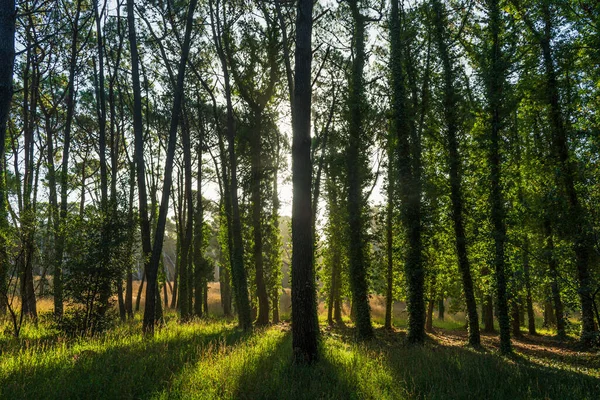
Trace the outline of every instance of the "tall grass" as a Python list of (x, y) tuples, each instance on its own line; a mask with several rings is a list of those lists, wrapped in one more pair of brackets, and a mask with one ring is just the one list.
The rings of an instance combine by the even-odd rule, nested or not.
[(354, 342), (352, 330), (323, 327), (321, 346), (321, 361), (311, 366), (294, 365), (291, 358), (292, 348), (289, 326), (284, 324), (244, 334), (231, 323), (220, 321), (196, 321), (181, 325), (171, 319), (152, 339), (141, 337), (139, 321), (122, 325), (99, 337), (68, 340), (43, 326), (27, 329), (19, 341), (0, 335), (0, 399), (414, 399), (480, 399), (600, 399), (600, 371), (591, 367), (597, 366), (593, 353), (571, 355), (577, 359), (554, 364), (545, 362), (543, 355), (529, 354), (505, 358), (492, 351), (476, 351), (467, 347), (447, 346), (432, 337), (423, 348), (406, 345), (402, 331), (390, 333), (377, 329), (377, 339), (364, 343)]

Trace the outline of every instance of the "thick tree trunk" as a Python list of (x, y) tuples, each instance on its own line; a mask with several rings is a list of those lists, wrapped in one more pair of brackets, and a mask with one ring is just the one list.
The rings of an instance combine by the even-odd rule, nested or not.
[(495, 332), (494, 323), (494, 315), (493, 299), (491, 294), (485, 295), (484, 301), (482, 305), (482, 312), (484, 323), (484, 327), (483, 331), (487, 333), (491, 333)]
[(366, 174), (362, 153), (366, 150), (363, 117), (365, 106), (364, 67), (366, 58), (365, 47), (365, 18), (361, 13), (359, 2), (353, 0), (349, 2), (354, 26), (353, 31), (353, 55), (352, 70), (350, 78), (348, 98), (349, 116), (349, 136), (348, 145), (346, 149), (348, 198), (347, 202), (348, 214), (347, 234), (350, 245), (348, 248), (351, 290), (353, 303), (356, 308), (356, 326), (359, 338), (368, 339), (374, 335), (371, 322), (367, 276), (368, 262), (367, 257), (366, 220), (364, 210), (366, 200), (362, 191)]
[(409, 316), (408, 329), (408, 340), (412, 343), (424, 343), (425, 333), (424, 270), (422, 256), (421, 195), (419, 179), (420, 175), (419, 171), (413, 171), (413, 166), (418, 166), (415, 159), (421, 157), (417, 153), (411, 154), (421, 148), (416, 143), (412, 147), (410, 142), (411, 132), (406, 102), (406, 88), (403, 68), (404, 60), (404, 44), (400, 9), (398, 0), (392, 0), (390, 16), (390, 56), (392, 96), (392, 126), (398, 139), (398, 158), (397, 171), (399, 179), (398, 186), (400, 192), (401, 216), (407, 235), (408, 246), (405, 264), (405, 270), (408, 286), (407, 307)]
[(467, 248), (467, 239), (464, 224), (464, 213), (462, 183), (461, 158), (459, 152), (458, 133), (460, 128), (458, 99), (455, 87), (454, 67), (451, 63), (451, 58), (446, 29), (448, 22), (445, 16), (445, 11), (439, 0), (434, 0), (433, 5), (435, 16), (435, 27), (437, 43), (442, 61), (444, 80), (444, 112), (446, 127), (447, 143), (452, 209), (452, 217), (455, 234), (455, 245), (465, 298), (469, 330), (469, 344), (476, 346), (480, 345), (479, 321)]
[(594, 321), (594, 317), (592, 293), (592, 281), (589, 269), (590, 257), (594, 252), (594, 241), (584, 207), (582, 206), (576, 186), (579, 180), (576, 167), (570, 159), (567, 130), (560, 104), (560, 97), (551, 46), (553, 27), (553, 16), (549, 5), (544, 2), (543, 9), (544, 33), (540, 39), (545, 70), (546, 84), (546, 93), (550, 116), (550, 124), (552, 131), (552, 140), (554, 155), (557, 160), (558, 168), (555, 169), (558, 181), (562, 182), (567, 196), (569, 205), (568, 214), (572, 232), (573, 246), (576, 258), (577, 275), (579, 286), (578, 291), (581, 307), (582, 328), (581, 333), (581, 341), (590, 342), (597, 330)]
[(292, 144), (292, 179), (293, 187), (292, 220), (292, 343), (294, 360), (298, 363), (311, 363), (318, 360), (318, 339), (319, 329), (316, 316), (317, 310), (313, 249), (312, 221), (311, 174), (312, 170), (310, 155), (311, 146), (310, 131), (311, 109), (311, 79), (312, 45), (311, 47), (313, 0), (298, 0), (296, 19), (296, 42), (294, 88), (294, 98), (292, 112), (293, 139)]

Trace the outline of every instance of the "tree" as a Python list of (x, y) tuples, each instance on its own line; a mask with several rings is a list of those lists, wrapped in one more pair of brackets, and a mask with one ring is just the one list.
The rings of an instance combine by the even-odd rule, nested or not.
[(448, 44), (448, 36), (446, 29), (448, 22), (445, 9), (439, 0), (433, 0), (432, 5), (434, 16), (435, 33), (437, 45), (442, 64), (444, 78), (443, 91), (443, 103), (446, 133), (446, 144), (448, 155), (449, 175), (450, 181), (452, 209), (451, 213), (455, 232), (455, 245), (467, 308), (469, 336), (469, 344), (476, 346), (480, 345), (479, 323), (469, 260), (467, 252), (467, 240), (463, 218), (463, 198), (461, 160), (457, 135), (460, 128), (458, 101), (458, 94), (455, 87), (455, 68), (452, 64), (451, 57), (451, 49)]
[(5, 149), (7, 126), (9, 118), (10, 109), (13, 92), (13, 72), (15, 56), (15, 50), (14, 46), (16, 17), (15, 0), (1, 0), (0, 5), (0, 125), (0, 293), (0, 315), (5, 314), (7, 299), (3, 297), (8, 293), (7, 281), (8, 269), (7, 244), (7, 229), (8, 225), (6, 183)]
[[(226, 103), (226, 128), (228, 145), (229, 181), (228, 193), (230, 198), (231, 212), (231, 251), (230, 255), (232, 282), (239, 323), (240, 327), (245, 330), (251, 329), (252, 325), (250, 305), (248, 293), (246, 274), (244, 267), (242, 234), (238, 196), (237, 163), (235, 148), (235, 141), (236, 133), (229, 72), (229, 68), (223, 41), (223, 30), (219, 14), (220, 10), (220, 0), (216, 0), (216, 4), (209, 0), (212, 33), (214, 43), (221, 66), (224, 78), (224, 84)], [(225, 15), (225, 8), (223, 8), (223, 15)]]
[(349, 140), (346, 151), (347, 163), (348, 215), (348, 239), (352, 244), (349, 248), (349, 260), (353, 307), (356, 313), (356, 325), (359, 338), (368, 339), (372, 337), (373, 333), (370, 315), (367, 275), (368, 267), (366, 229), (364, 210), (366, 200), (363, 191), (366, 179), (365, 157), (367, 153), (367, 148), (363, 121), (366, 109), (364, 79), (364, 66), (366, 57), (365, 48), (365, 35), (367, 18), (361, 12), (359, 1), (349, 0), (349, 4), (353, 21), (353, 49), (354, 57), (352, 64), (347, 102), (348, 106)]
[(499, 0), (488, 0), (487, 5), (490, 42), (487, 49), (487, 58), (485, 74), (486, 95), (488, 103), (489, 133), (488, 163), (489, 167), (489, 176), (491, 188), (490, 199), (491, 217), (495, 250), (494, 255), (494, 269), (497, 295), (498, 319), (500, 328), (501, 352), (506, 354), (511, 352), (510, 329), (510, 321), (508, 310), (505, 251), (506, 235), (506, 228), (504, 202), (501, 179), (502, 169), (501, 151), (500, 147), (501, 139), (501, 133), (506, 113), (505, 96), (507, 61), (503, 53), (501, 39), (501, 31), (503, 27), (500, 4)]
[(420, 146), (415, 143), (411, 146), (410, 140), (411, 132), (409, 121), (410, 115), (407, 109), (405, 74), (403, 69), (405, 53), (403, 46), (403, 40), (400, 9), (398, 0), (392, 0), (390, 16), (390, 42), (391, 100), (392, 128), (397, 138), (398, 154), (397, 159), (398, 187), (401, 206), (401, 218), (407, 235), (408, 245), (405, 266), (405, 270), (408, 287), (408, 294), (407, 305), (409, 316), (408, 338), (411, 343), (422, 343), (425, 338), (424, 270), (422, 254), (421, 197), (419, 164), (414, 161), (420, 157)]
[(314, 268), (312, 224), (311, 171), (310, 147), (311, 93), (311, 76), (312, 50), (311, 42), (313, 18), (313, 0), (298, 0), (296, 19), (296, 38), (294, 87), (292, 117), (293, 140), (292, 145), (292, 172), (293, 192), (292, 217), (292, 341), (294, 360), (299, 363), (311, 363), (318, 360), (318, 339), (319, 329), (317, 323), (316, 297)]

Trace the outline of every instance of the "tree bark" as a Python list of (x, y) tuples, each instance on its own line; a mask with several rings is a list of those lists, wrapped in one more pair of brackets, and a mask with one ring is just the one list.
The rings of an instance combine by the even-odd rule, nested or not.
[[(16, 18), (15, 0), (0, 0), (0, 229), (3, 233), (8, 227), (8, 222), (6, 182), (6, 171), (5, 148), (7, 129), (13, 92), (13, 75), (15, 55), (15, 50), (14, 46)], [(4, 235), (0, 235), (0, 296), (0, 315), (5, 315), (7, 308), (6, 298), (3, 294), (8, 294), (8, 285), (7, 281), (9, 265), (8, 261), (7, 244)]]
[(202, 198), (202, 159), (204, 140), (204, 128), (200, 106), (199, 108), (199, 134), (196, 152), (197, 154), (197, 178), (196, 201), (194, 232), (194, 291), (195, 295), (194, 302), (194, 315), (198, 317), (202, 317), (203, 305), (203, 300), (204, 284), (206, 273), (206, 262), (203, 255), (202, 250), (204, 240), (203, 233), (204, 222)]
[[(403, 51), (403, 37), (399, 4), (399, 0), (392, 0), (390, 16), (390, 59), (392, 94), (391, 98), (392, 106), (392, 126), (397, 138), (398, 152), (397, 171), (399, 180), (398, 187), (400, 192), (401, 216), (404, 226), (407, 231), (408, 248), (405, 264), (405, 270), (408, 286), (407, 307), (409, 316), (408, 329), (408, 342), (413, 343), (423, 343), (425, 338), (424, 270), (422, 256), (421, 194), (418, 170), (413, 172), (414, 159), (420, 154), (412, 154), (410, 140), (411, 132), (406, 102), (406, 88), (403, 67), (404, 56)], [(412, 150), (418, 150), (420, 146), (412, 146)]]
[(597, 329), (594, 322), (592, 290), (592, 281), (589, 269), (590, 257), (594, 252), (593, 246), (594, 242), (584, 208), (581, 203), (576, 187), (577, 182), (579, 181), (576, 167), (570, 159), (567, 130), (561, 105), (557, 79), (551, 47), (553, 24), (553, 16), (549, 5), (545, 2), (543, 6), (543, 12), (544, 33), (540, 39), (544, 63), (546, 83), (546, 94), (549, 107), (550, 124), (552, 131), (552, 139), (553, 151), (559, 168), (556, 168), (557, 180), (562, 181), (568, 200), (569, 207), (568, 212), (571, 232), (576, 259), (577, 275), (579, 286), (578, 291), (581, 307), (581, 317), (582, 321), (581, 338), (582, 342), (591, 342)]
[(480, 346), (479, 321), (467, 248), (467, 239), (464, 224), (464, 215), (461, 162), (461, 157), (459, 151), (458, 133), (460, 128), (458, 98), (455, 87), (454, 67), (451, 63), (451, 58), (446, 29), (448, 22), (445, 16), (445, 10), (439, 0), (433, 0), (433, 7), (435, 15), (435, 34), (442, 63), (444, 80), (443, 93), (444, 98), (443, 103), (446, 129), (450, 185), (452, 209), (451, 213), (454, 226), (455, 238), (455, 247), (457, 255), (459, 268), (461, 275), (466, 305), (469, 331), (469, 344), (473, 346)]
[(192, 315), (192, 306), (191, 302), (194, 288), (190, 278), (194, 274), (192, 259), (193, 253), (192, 242), (194, 230), (194, 205), (192, 189), (192, 167), (191, 150), (190, 129), (185, 115), (182, 125), (182, 141), (184, 164), (184, 192), (186, 208), (185, 225), (184, 235), (182, 239), (181, 246), (180, 279), (180, 296), (179, 300), (180, 308), (180, 316), (183, 321), (188, 320)]
[(261, 184), (263, 180), (262, 173), (263, 168), (261, 160), (261, 149), (262, 109), (257, 109), (253, 111), (254, 115), (253, 133), (250, 140), (251, 144), (251, 191), (252, 213), (253, 237), (253, 257), (255, 268), (255, 282), (257, 291), (258, 305), (258, 313), (256, 324), (263, 326), (269, 324), (269, 299), (265, 282), (263, 251), (263, 243), (262, 208)]
[(237, 159), (235, 151), (235, 127), (229, 71), (226, 55), (224, 51), (218, 5), (214, 11), (213, 6), (213, 0), (209, 0), (213, 37), (223, 73), (226, 100), (227, 138), (229, 147), (228, 152), (230, 179), (229, 195), (231, 200), (231, 234), (232, 238), (231, 265), (232, 282), (236, 307), (238, 314), (239, 326), (244, 330), (250, 330), (252, 326), (251, 308), (248, 293), (246, 271), (244, 267), (243, 245), (238, 195), (237, 168)]
[(348, 145), (346, 149), (348, 198), (347, 202), (348, 212), (348, 239), (351, 244), (348, 249), (349, 255), (350, 280), (353, 304), (356, 308), (356, 326), (359, 338), (368, 339), (373, 336), (373, 330), (371, 322), (367, 276), (368, 263), (367, 256), (366, 221), (364, 210), (366, 200), (362, 190), (365, 180), (365, 166), (361, 156), (365, 150), (364, 113), (365, 107), (364, 66), (366, 58), (365, 45), (365, 30), (366, 18), (362, 15), (358, 1), (353, 0), (349, 2), (353, 20), (353, 54), (352, 69), (350, 77), (348, 99), (349, 124), (348, 129), (349, 136)]
[(388, 167), (386, 221), (386, 261), (387, 265), (386, 278), (386, 304), (384, 329), (392, 329), (393, 309), (393, 283), (394, 279), (393, 256), (393, 227), (394, 205), (393, 199), (394, 193), (394, 183), (395, 179), (393, 166), (394, 162), (394, 142), (393, 138), (394, 132), (390, 131), (388, 141)]
[(543, 228), (545, 239), (545, 247), (546, 259), (549, 267), (548, 274), (551, 284), (551, 295), (553, 307), (551, 306), (554, 310), (554, 315), (553, 322), (556, 323), (557, 331), (557, 336), (562, 339), (566, 338), (566, 321), (565, 321), (563, 304), (561, 299), (560, 290), (558, 279), (559, 278), (558, 263), (555, 254), (552, 223), (550, 215), (546, 213), (543, 223)]
[(526, 300), (526, 304), (528, 324), (528, 332), (532, 335), (536, 335), (535, 317), (534, 313), (533, 304), (531, 277), (529, 257), (529, 238), (526, 233), (523, 242), (523, 266), (525, 278)]
[(311, 363), (318, 360), (318, 340), (319, 328), (317, 322), (317, 310), (313, 248), (312, 222), (311, 175), (312, 170), (310, 157), (311, 143), (310, 135), (311, 113), (311, 79), (312, 45), (311, 47), (313, 0), (298, 0), (296, 19), (296, 42), (294, 88), (294, 98), (292, 112), (292, 128), (293, 132), (292, 151), (292, 179), (293, 189), (292, 212), (292, 339), (293, 355), (296, 363)]
[(489, 57), (489, 63), (487, 91), (491, 127), (490, 128), (490, 141), (488, 153), (488, 160), (490, 171), (491, 193), (490, 199), (491, 207), (492, 235), (495, 243), (494, 264), (495, 279), (496, 283), (498, 318), (500, 330), (500, 350), (504, 355), (512, 352), (510, 337), (510, 320), (508, 308), (505, 253), (506, 229), (504, 203), (501, 180), (500, 130), (503, 122), (503, 87), (505, 83), (506, 69), (501, 48), (500, 36), (501, 24), (500, 8), (498, 0), (492, 0), (489, 4), (489, 28), (492, 42)]

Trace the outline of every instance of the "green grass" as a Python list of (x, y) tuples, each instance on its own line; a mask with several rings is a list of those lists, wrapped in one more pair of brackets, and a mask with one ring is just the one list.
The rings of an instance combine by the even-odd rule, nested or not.
[(141, 337), (139, 321), (122, 325), (101, 336), (90, 339), (68, 340), (42, 325), (25, 329), (21, 340), (12, 339), (6, 334), (0, 334), (0, 399), (345, 399), (479, 399), (547, 399), (600, 399), (600, 353), (572, 353), (555, 360), (537, 352), (519, 353), (509, 358), (499, 356), (491, 347), (478, 351), (462, 346), (451, 345), (433, 336), (424, 347), (407, 346), (402, 330), (390, 333), (377, 328), (377, 339), (366, 343), (354, 342), (352, 329), (332, 329), (322, 326), (321, 361), (314, 366), (298, 366), (291, 362), (291, 336), (288, 325), (280, 325), (244, 334), (231, 323), (220, 321), (198, 321), (179, 326), (173, 319), (151, 339)]

